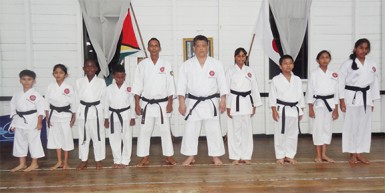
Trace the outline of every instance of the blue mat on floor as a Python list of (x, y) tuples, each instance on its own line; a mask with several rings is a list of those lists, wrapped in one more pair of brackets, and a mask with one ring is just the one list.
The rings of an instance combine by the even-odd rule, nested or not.
[[(8, 115), (3, 115), (5, 116), (0, 116), (0, 143), (11, 142), (13, 142), (14, 136), (14, 132), (8, 130), (11, 122), (10, 116)], [(47, 140), (45, 118), (43, 121), (43, 126), (41, 134), (41, 138), (44, 145), (45, 144)]]

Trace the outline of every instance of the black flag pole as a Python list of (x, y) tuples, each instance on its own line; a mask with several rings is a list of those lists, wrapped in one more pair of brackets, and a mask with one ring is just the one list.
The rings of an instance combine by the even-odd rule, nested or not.
[(146, 59), (148, 56), (146, 50), (145, 44), (144, 44), (143, 40), (139, 26), (138, 22), (137, 21), (135, 13), (133, 7), (132, 3), (130, 1), (130, 6), (135, 22), (139, 35), (141, 41), (142, 47), (143, 45), (143, 50), (145, 54)]

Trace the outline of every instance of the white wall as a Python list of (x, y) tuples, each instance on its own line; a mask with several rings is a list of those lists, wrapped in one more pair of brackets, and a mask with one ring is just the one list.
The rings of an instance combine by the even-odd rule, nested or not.
[[(68, 66), (70, 70), (70, 82), (81, 76), (82, 72), (81, 68), (83, 55), (82, 40), (82, 24), (80, 12), (77, 0), (0, 0), (0, 96), (9, 96), (20, 87), (17, 76), (18, 72), (25, 68), (35, 69), (38, 76), (36, 88), (43, 93), (47, 84), (53, 80), (51, 73), (54, 64), (62, 63)], [(214, 57), (222, 61), (226, 69), (233, 64), (233, 52), (238, 47), (249, 49), (252, 35), (252, 30), (257, 18), (261, 0), (139, 0), (132, 1), (145, 43), (152, 37), (156, 37), (161, 40), (162, 48), (161, 55), (173, 64), (176, 80), (178, 67), (183, 61), (182, 39), (200, 34), (214, 38)], [(354, 0), (313, 0), (309, 25), (309, 72), (314, 69), (317, 65), (314, 59), (317, 53), (323, 49), (330, 50), (333, 58), (330, 68), (336, 70), (352, 51), (355, 40), (362, 37), (368, 37), (372, 44), (372, 50), (369, 57), (378, 62), (379, 70), (383, 76), (385, 72), (382, 64), (385, 60), (380, 56), (384, 54), (384, 22), (385, 4), (380, 0), (368, 0), (364, 1)], [(260, 92), (269, 92), (268, 68), (266, 68), (268, 61), (259, 47), (254, 45), (251, 55), (250, 62), (257, 76)], [(272, 125), (271, 112), (264, 98), (264, 106), (257, 109), (257, 114), (253, 119), (254, 133), (272, 133)], [(174, 113), (171, 121), (174, 134), (179, 135), (183, 132), (184, 121), (177, 113), (177, 102), (175, 102)], [(380, 108), (376, 108), (373, 118), (373, 132), (385, 131), (385, 123)], [(136, 58), (130, 57), (127, 61), (127, 68), (130, 72), (128, 79), (132, 79), (132, 72), (135, 68)], [(0, 102), (0, 115), (7, 114), (8, 110), (8, 102)], [(308, 120), (306, 115), (301, 126), (303, 132), (309, 132)], [(340, 132), (343, 119), (336, 120), (335, 132)], [(381, 101), (376, 101), (377, 107), (385, 107), (384, 96)], [(144, 56), (142, 52), (135, 56)], [(382, 79), (382, 91), (385, 83)], [(306, 79), (303, 86), (306, 88)]]

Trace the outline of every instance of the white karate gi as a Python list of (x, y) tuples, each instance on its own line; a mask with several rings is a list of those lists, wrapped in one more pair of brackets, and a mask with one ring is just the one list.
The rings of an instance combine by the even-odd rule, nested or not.
[[(219, 119), (220, 112), (219, 109), (219, 98), (214, 98), (210, 100), (201, 101), (192, 112), (185, 124), (185, 130), (182, 141), (181, 149), (181, 153), (188, 156), (192, 156), (197, 155), (198, 139), (202, 125), (206, 132), (208, 151), (209, 156), (221, 156), (225, 153)], [(180, 66), (177, 95), (184, 96), (188, 93), (198, 97), (206, 97), (218, 93), (222, 96), (228, 94), (229, 92), (222, 63), (213, 58), (209, 57), (208, 56), (202, 68), (197, 58), (193, 57)], [(195, 100), (190, 98), (186, 98), (186, 117), (197, 100)], [(214, 116), (214, 107), (217, 112), (217, 116)]]
[(62, 149), (65, 151), (69, 151), (74, 149), (74, 144), (72, 134), (72, 130), (70, 126), (70, 122), (72, 114), (72, 112), (76, 112), (76, 108), (75, 106), (76, 100), (76, 96), (73, 87), (65, 81), (59, 86), (55, 81), (48, 86), (45, 96), (46, 106), (46, 111), (51, 112), (50, 105), (57, 107), (64, 107), (70, 105), (71, 107), (70, 109), (71, 113), (67, 112), (60, 112), (60, 113), (53, 109), (50, 122), (51, 125), (48, 129), (48, 124), (47, 127), (48, 135), (47, 149)]
[[(77, 110), (77, 116), (79, 131), (79, 158), (83, 161), (88, 161), (89, 145), (90, 141), (92, 138), (95, 158), (95, 161), (100, 161), (105, 159), (105, 135), (103, 109), (104, 105), (104, 101), (103, 96), (106, 89), (106, 84), (103, 79), (99, 78), (95, 75), (91, 81), (88, 81), (88, 78), (86, 76), (77, 80), (76, 85), (75, 93), (77, 94), (78, 109)], [(88, 103), (100, 101), (100, 104), (90, 107), (88, 113), (86, 123), (86, 139), (84, 142), (84, 117), (86, 105), (80, 104), (80, 100)], [(97, 125), (97, 121), (99, 121), (99, 130), (100, 140), (99, 142), (98, 136)], [(96, 111), (98, 114), (99, 120), (97, 118)]]
[[(44, 109), (45, 104), (44, 99), (34, 88), (30, 88), (27, 92), (21, 91), (16, 92), (13, 96), (10, 103), (11, 109), (10, 115), (12, 119), (10, 126), (10, 128), (15, 128), (14, 142), (13, 151), (13, 156), (18, 157), (26, 157), (29, 149), (32, 158), (40, 158), (45, 156), (42, 145), (41, 138), (41, 129), (36, 129), (37, 124), (38, 120), (38, 116), (42, 115), (44, 119), (45, 114)], [(37, 110), (37, 112), (32, 114), (26, 115), (21, 116), (17, 115), (16, 111), (21, 112), (26, 112), (32, 110)]]
[[(275, 122), (274, 141), (276, 159), (282, 159), (286, 157), (294, 159), (297, 150), (298, 134), (299, 133), (298, 122), (299, 115), (303, 115), (302, 109), (305, 105), (304, 101), (304, 97), (302, 89), (302, 83), (300, 78), (292, 73), (290, 82), (286, 79), (282, 73), (281, 73), (272, 79), (269, 95), (270, 107), (276, 107), (279, 115), (279, 121)], [(285, 107), (285, 130), (284, 134), (281, 133), (282, 123), (282, 114), (284, 105), (277, 104), (277, 99), (286, 102), (298, 102), (297, 105), (292, 107), (288, 106)], [(298, 107), (299, 113), (297, 110)]]
[[(230, 108), (230, 114), (233, 118), (228, 118), (228, 142), (229, 158), (233, 160), (250, 160), (253, 152), (253, 138), (251, 120), (250, 116), (253, 111), (253, 107), (261, 106), (262, 104), (255, 74), (251, 68), (244, 65), (241, 70), (238, 65), (235, 64), (234, 66), (230, 67), (226, 74), (227, 84), (229, 86), (230, 92), (227, 96), (227, 108)], [(231, 94), (231, 90), (238, 92), (246, 92), (251, 91), (250, 95), (246, 96), (239, 96), (239, 112), (236, 111), (237, 95), (232, 93)], [(252, 97), (253, 103), (252, 105), (251, 101), (250, 96)]]
[[(132, 92), (133, 94), (138, 95), (147, 99), (163, 99), (175, 95), (175, 85), (173, 75), (172, 66), (166, 61), (163, 58), (159, 57), (155, 65), (151, 59), (152, 58), (147, 58), (139, 63), (136, 69)], [(141, 125), (140, 131), (137, 144), (137, 156), (144, 157), (149, 155), (150, 144), (151, 136), (155, 126), (159, 128), (159, 132), (161, 137), (162, 148), (164, 156), (172, 156), (174, 153), (171, 136), (171, 132), (169, 120), (171, 114), (167, 113), (167, 109), (166, 109), (168, 102), (160, 102), (157, 104), (149, 104), (141, 99), (141, 108), (143, 112), (147, 104), (145, 119), (145, 123)], [(163, 114), (163, 124), (161, 124), (161, 115), (160, 106)]]
[[(133, 96), (131, 92), (131, 88), (125, 81), (119, 89), (117, 85), (114, 81), (112, 84), (107, 87), (105, 99), (104, 116), (105, 119), (109, 119), (110, 124), (109, 131), (110, 132), (109, 139), (110, 145), (112, 150), (113, 160), (114, 164), (121, 164), (128, 165), (131, 159), (132, 145), (132, 136), (133, 130), (130, 124), (130, 120), (135, 118), (134, 104), (133, 100)], [(123, 109), (129, 107), (131, 108), (120, 113), (122, 117), (123, 123), (123, 127), (121, 124), (119, 118), (117, 114), (109, 110), (110, 107), (114, 109)], [(111, 125), (114, 124), (114, 133), (112, 133)], [(113, 113), (113, 123), (110, 118), (112, 113)], [(122, 142), (123, 144), (123, 150), (122, 147)]]
[[(377, 72), (378, 68), (374, 62), (366, 58), (363, 65), (357, 58), (356, 61), (358, 69), (354, 70), (351, 68), (352, 60), (348, 60), (341, 65), (339, 76), (339, 93), (340, 99), (344, 99), (346, 106), (345, 120), (343, 125), (342, 146), (342, 151), (349, 153), (370, 153), (371, 135), (371, 108), (373, 105), (373, 100), (380, 99), (379, 86), (379, 82)], [(359, 91), (357, 92), (345, 89), (345, 85), (363, 88), (370, 85), (370, 88), (367, 92), (366, 112), (364, 111), (363, 92)]]
[(313, 129), (312, 133), (313, 141), (314, 145), (322, 145), (331, 143), (332, 133), (332, 122), (333, 124), (332, 112), (329, 112), (328, 108), (326, 107), (325, 103), (322, 99), (318, 99), (314, 98), (314, 95), (323, 96), (334, 95), (334, 98), (326, 99), (327, 102), (333, 111), (339, 101), (338, 94), (338, 74), (329, 70), (324, 71), (319, 67), (312, 72), (308, 84), (308, 88), (306, 94), (306, 103), (313, 104), (313, 108), (315, 113), (315, 118), (310, 120), (314, 121), (313, 122)]

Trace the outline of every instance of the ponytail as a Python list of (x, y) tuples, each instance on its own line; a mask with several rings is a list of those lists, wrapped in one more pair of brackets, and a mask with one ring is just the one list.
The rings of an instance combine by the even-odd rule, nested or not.
[(352, 62), (352, 66), (351, 67), (353, 70), (357, 70), (358, 68), (356, 61), (355, 63), (356, 56), (354, 52), (348, 57), (354, 62)]

